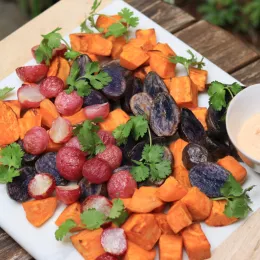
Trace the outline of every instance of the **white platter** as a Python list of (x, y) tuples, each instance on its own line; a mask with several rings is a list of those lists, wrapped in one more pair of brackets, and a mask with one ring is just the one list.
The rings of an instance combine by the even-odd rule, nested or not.
[[(59, 206), (54, 216), (41, 228), (35, 228), (26, 219), (22, 206), (9, 198), (6, 192), (6, 186), (0, 184), (0, 226), (37, 260), (80, 260), (82, 258), (67, 238), (65, 242), (57, 242), (54, 236), (56, 228), (54, 223), (65, 206), (59, 204)], [(198, 57), (202, 56), (180, 40), (145, 16), (124, 2), (118, 1), (113, 2), (99, 13), (114, 14), (126, 7), (132, 9), (140, 19), (139, 28), (155, 28), (158, 42), (168, 43), (177, 54), (183, 56), (187, 55), (186, 50), (191, 49)], [(215, 228), (202, 224), (202, 227), (211, 245), (212, 251), (217, 247), (234, 231), (244, 222), (239, 220), (239, 222), (226, 227)], [(250, 194), (253, 201), (252, 208), (255, 212), (260, 206), (260, 176), (245, 166), (248, 171), (248, 179), (244, 186), (258, 185)], [(205, 58), (206, 68), (209, 71), (208, 82), (216, 80), (226, 83), (234, 83), (236, 80), (211, 62)], [(13, 86), (17, 89), (21, 86), (21, 82), (14, 72), (0, 82), (0, 88), (7, 86)], [(207, 94), (199, 94), (199, 106), (208, 107), (208, 98)], [(177, 75), (181, 75), (185, 73), (181, 68), (177, 67)], [(26, 64), (36, 64), (33, 59)], [(16, 99), (16, 93), (8, 98)], [(80, 32), (79, 27), (72, 32)], [(70, 40), (66, 36), (65, 40)], [(186, 254), (184, 259), (187, 259)]]

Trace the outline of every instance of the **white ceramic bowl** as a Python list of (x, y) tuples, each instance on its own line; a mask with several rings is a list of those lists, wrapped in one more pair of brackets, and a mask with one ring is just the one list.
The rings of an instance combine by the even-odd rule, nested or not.
[(226, 120), (226, 124), (227, 132), (231, 141), (236, 148), (242, 160), (249, 166), (254, 170), (260, 174), (260, 161), (253, 158), (243, 150), (243, 147), (238, 146), (237, 137), (240, 130), (245, 121), (254, 115), (260, 112), (260, 84), (256, 84), (246, 88), (235, 96), (230, 103), (227, 111)]

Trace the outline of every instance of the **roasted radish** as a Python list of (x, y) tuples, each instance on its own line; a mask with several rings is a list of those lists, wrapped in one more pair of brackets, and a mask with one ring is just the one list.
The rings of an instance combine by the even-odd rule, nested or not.
[(73, 203), (77, 201), (78, 201), (79, 198), (81, 193), (81, 190), (79, 185), (75, 185), (71, 186), (57, 186), (56, 189), (56, 195), (58, 199), (59, 200), (63, 202), (63, 203), (68, 205)]
[(19, 78), (24, 82), (32, 83), (36, 83), (40, 81), (44, 78), (46, 77), (49, 67), (43, 64), (38, 64), (40, 65), (26, 66), (20, 67), (16, 69), (16, 73)]
[[(67, 50), (67, 48), (65, 44), (61, 44), (59, 47), (52, 50), (52, 58), (54, 58), (56, 56), (62, 56), (62, 58)], [(35, 52), (36, 50), (39, 46), (40, 45), (38, 45), (37, 45), (31, 48), (31, 50), (32, 54), (34, 58), (35, 60), (36, 58)]]
[(105, 253), (96, 258), (96, 260), (115, 260), (119, 259), (115, 256), (108, 253)]
[(110, 132), (103, 130), (99, 130), (97, 133), (99, 137), (106, 146), (109, 145), (116, 145), (116, 141), (114, 137), (111, 132)]
[(64, 87), (64, 85), (63, 81), (59, 78), (55, 76), (49, 76), (41, 82), (40, 87), (40, 92), (47, 98), (52, 98), (57, 97), (59, 93), (63, 91)]
[(104, 119), (107, 117), (110, 111), (110, 107), (108, 102), (103, 104), (99, 104), (88, 106), (87, 105), (84, 109), (85, 117), (86, 115), (87, 119), (92, 120), (96, 118), (100, 117)]
[(121, 228), (108, 228), (104, 230), (101, 236), (101, 244), (105, 251), (113, 255), (119, 256), (124, 255), (127, 249), (127, 242), (125, 233), (123, 229)]
[(24, 108), (35, 108), (39, 107), (40, 104), (43, 99), (45, 98), (40, 92), (39, 86), (35, 84), (31, 83), (32, 84), (24, 84), (18, 89), (17, 96), (20, 103)]
[(44, 199), (50, 196), (51, 196), (55, 189), (56, 183), (55, 185), (55, 180), (52, 175), (46, 173), (42, 173), (40, 174), (36, 174), (34, 178), (29, 182), (28, 187), (28, 192), (31, 197), (35, 199)]
[(51, 129), (49, 131), (49, 135), (51, 139), (54, 143), (65, 143), (71, 138), (73, 129), (71, 123), (67, 120), (61, 117), (59, 117), (53, 121)]

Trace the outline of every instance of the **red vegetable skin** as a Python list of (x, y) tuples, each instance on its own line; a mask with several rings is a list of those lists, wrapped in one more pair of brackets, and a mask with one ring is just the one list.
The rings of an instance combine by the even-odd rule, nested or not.
[(83, 153), (79, 150), (75, 148), (69, 147), (62, 147), (57, 154), (56, 161), (56, 166), (61, 176), (70, 181), (76, 181), (82, 178), (82, 168), (85, 162), (85, 157)]
[(39, 107), (41, 102), (45, 97), (40, 93), (39, 86), (33, 83), (29, 84), (24, 84), (18, 89), (17, 96), (19, 101), (23, 108), (35, 108)]
[(108, 217), (110, 213), (112, 207), (112, 203), (106, 197), (98, 195), (94, 195), (87, 197), (82, 203), (82, 212), (86, 211), (93, 208), (101, 212), (106, 216)]
[(64, 204), (69, 205), (74, 203), (78, 201), (79, 198), (81, 193), (81, 189), (80, 189), (79, 185), (73, 185), (71, 186), (57, 186), (56, 189), (56, 193), (57, 199), (63, 202)]
[(83, 98), (78, 95), (76, 91), (74, 91), (70, 94), (66, 94), (66, 93), (67, 92), (63, 91), (59, 93), (54, 102), (58, 112), (63, 115), (65, 116), (69, 116), (74, 114), (80, 110), (83, 104)]
[(118, 258), (117, 257), (112, 255), (108, 253), (105, 253), (96, 258), (96, 260), (118, 260)]
[(49, 131), (49, 135), (52, 141), (59, 144), (61, 143), (65, 143), (71, 138), (73, 129), (71, 123), (67, 120), (61, 117), (57, 117), (53, 122), (51, 127)]
[(104, 119), (107, 117), (110, 111), (110, 106), (108, 102), (107, 103), (99, 104), (88, 106), (87, 105), (84, 109), (85, 117), (86, 115), (87, 119), (92, 120), (96, 118), (100, 117)]
[(44, 78), (45, 78), (49, 69), (49, 67), (43, 64), (38, 64), (40, 65), (27, 66), (19, 67), (16, 69), (16, 73), (19, 78), (24, 82), (32, 83), (36, 83), (40, 81)]
[(44, 128), (40, 127), (34, 127), (27, 131), (24, 137), (23, 144), (25, 151), (28, 153), (36, 155), (43, 153), (47, 148), (49, 141), (49, 137), (47, 132)]
[(114, 170), (120, 166), (122, 161), (122, 152), (120, 148), (115, 145), (107, 145), (105, 150), (101, 153), (98, 154), (97, 157), (98, 158), (105, 160), (108, 163), (112, 169), (113, 170)]
[(63, 91), (64, 87), (64, 85), (63, 81), (59, 78), (55, 76), (49, 76), (42, 81), (40, 85), (40, 91), (42, 95), (43, 95), (47, 98), (52, 98), (57, 97), (59, 93)]
[(99, 130), (97, 133), (99, 137), (106, 146), (109, 145), (116, 145), (116, 140), (112, 134), (113, 133), (103, 130)]
[[(52, 54), (53, 59), (56, 56), (60, 56), (64, 57), (64, 55), (67, 50), (67, 48), (65, 44), (61, 44), (58, 48), (53, 49)], [(35, 53), (36, 49), (40, 46), (38, 45), (37, 45), (31, 48), (31, 50), (32, 54), (34, 58), (35, 60), (36, 58)], [(43, 61), (42, 63), (44, 63)]]
[(108, 183), (107, 187), (109, 196), (111, 199), (116, 198), (131, 198), (134, 192), (137, 187), (137, 183), (136, 182), (129, 171), (120, 171), (118, 172), (113, 174)]
[(112, 170), (108, 163), (105, 161), (99, 158), (95, 157), (86, 161), (83, 167), (82, 174), (83, 172), (83, 175), (90, 183), (99, 184), (103, 183), (109, 180), (112, 174)]
[(127, 242), (125, 233), (123, 229), (121, 228), (108, 228), (104, 230), (101, 236), (101, 244), (105, 251), (113, 255), (120, 256), (124, 254), (127, 250)]
[(56, 184), (55, 181), (54, 177), (49, 174), (45, 173), (39, 173), (41, 174), (36, 174), (33, 179), (29, 182), (28, 187), (28, 192), (31, 197), (38, 200), (39, 199), (44, 199), (51, 196), (55, 189)]
[[(78, 136), (75, 136), (71, 138), (65, 145), (65, 147), (73, 147), (78, 149), (82, 151), (81, 146), (77, 137)], [(86, 152), (84, 152), (84, 155), (86, 156), (89, 154)]]

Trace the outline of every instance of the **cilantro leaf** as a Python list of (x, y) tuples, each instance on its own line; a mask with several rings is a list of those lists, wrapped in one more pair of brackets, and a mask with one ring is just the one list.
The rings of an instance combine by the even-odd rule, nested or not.
[(244, 218), (248, 215), (249, 211), (251, 211), (250, 207), (248, 207), (248, 203), (246, 198), (243, 196), (244, 197), (240, 197), (233, 199), (229, 199), (225, 207), (224, 214), (228, 217)]
[(82, 54), (76, 51), (70, 50), (68, 50), (64, 55), (66, 59), (70, 60), (74, 60), (80, 55)]
[(121, 214), (124, 209), (124, 204), (121, 199), (116, 199), (113, 201), (113, 205), (110, 211), (109, 218), (111, 219), (115, 219), (119, 217), (120, 217)]
[(16, 169), (12, 167), (10, 169), (9, 167), (4, 165), (0, 165), (0, 183), (6, 184), (7, 183), (12, 182), (14, 177), (20, 176), (20, 174), (19, 170)]
[(107, 34), (106, 32), (105, 37), (107, 37), (111, 36), (111, 35), (115, 37), (119, 37), (124, 35), (126, 34), (128, 30), (127, 29), (122, 23), (118, 22), (116, 23), (115, 23), (109, 26), (108, 29)]
[(132, 132), (133, 136), (136, 141), (141, 137), (142, 138), (147, 133), (149, 125), (148, 126), (148, 122), (143, 116), (139, 115), (138, 116), (132, 117), (131, 118), (131, 119), (133, 126)]
[(10, 93), (14, 88), (9, 87), (5, 87), (1, 89), (0, 90), (0, 100), (4, 100), (7, 96), (9, 92)]
[(157, 163), (158, 163), (162, 161), (162, 159), (164, 152), (164, 148), (162, 146), (158, 145), (148, 146), (150, 145), (145, 145), (145, 146), (142, 153), (142, 160), (145, 160), (147, 162), (152, 163), (150, 162)]
[(93, 208), (94, 209), (89, 209), (81, 214), (81, 219), (82, 223), (86, 225), (87, 229), (92, 230), (96, 229), (102, 227), (100, 226), (106, 222), (106, 217), (102, 212), (98, 211), (97, 210)]
[(42, 36), (46, 41), (47, 39), (47, 44), (51, 49), (58, 48), (60, 46), (62, 37), (60, 33), (56, 33), (62, 29), (60, 28), (56, 28), (56, 29), (49, 33), (45, 35), (42, 35)]
[(241, 186), (235, 179), (232, 175), (233, 174), (229, 174), (227, 181), (225, 183), (220, 190), (221, 194), (226, 197), (231, 196), (229, 195), (237, 196), (241, 196), (243, 194), (243, 190)]
[(85, 19), (80, 25), (80, 31), (83, 32), (90, 34), (94, 33), (94, 31), (89, 28), (86, 23), (87, 19)]
[(67, 220), (61, 224), (57, 230), (55, 232), (55, 236), (56, 240), (60, 241), (63, 240), (64, 237), (69, 233), (72, 228), (76, 227), (76, 222), (75, 224), (74, 220), (69, 219)]
[(126, 221), (129, 215), (128, 214), (126, 210), (123, 210), (119, 217), (115, 219), (112, 220), (113, 224), (117, 225), (119, 227)]
[(235, 82), (235, 84), (234, 82), (231, 86), (230, 84), (229, 86), (231, 90), (234, 95), (238, 94), (242, 89), (242, 86), (239, 84)]
[(145, 180), (149, 177), (149, 172), (150, 172), (148, 167), (144, 164), (142, 163), (141, 162), (139, 166), (133, 166), (131, 169), (131, 174), (132, 174), (134, 179), (138, 182), (141, 182)]
[(172, 171), (171, 166), (171, 162), (168, 160), (163, 160), (160, 162), (155, 164), (155, 167), (157, 171), (158, 177), (157, 175), (156, 181), (157, 179), (159, 180), (167, 178), (171, 172)]
[(74, 85), (77, 91), (78, 95), (84, 97), (84, 96), (88, 96), (91, 92), (91, 85), (90, 87), (89, 83), (84, 80), (79, 80), (75, 82), (75, 85)]
[(97, 1), (99, 0), (94, 0), (93, 4), (91, 8), (91, 12), (92, 14), (95, 13), (99, 6), (101, 5), (102, 1), (102, 0)]
[(120, 15), (122, 18), (121, 22), (122, 21), (123, 23), (127, 23), (127, 24), (132, 27), (136, 27), (139, 23), (139, 19), (138, 17), (134, 17), (134, 13), (129, 9), (128, 8), (124, 8), (117, 14)]

